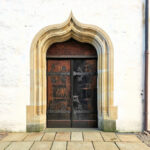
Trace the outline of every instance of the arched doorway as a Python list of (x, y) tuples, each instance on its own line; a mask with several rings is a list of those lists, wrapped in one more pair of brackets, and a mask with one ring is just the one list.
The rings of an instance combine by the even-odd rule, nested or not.
[(79, 23), (73, 16), (71, 12), (71, 14), (67, 21), (61, 24), (56, 25), (48, 26), (42, 29), (37, 33), (32, 42), (30, 54), (30, 105), (27, 106), (27, 122), (26, 126), (28, 131), (40, 131), (46, 129), (46, 121), (47, 99), (47, 91), (46, 60), (46, 54), (49, 47), (53, 44), (59, 42), (63, 42), (68, 40), (72, 38), (80, 42), (88, 43), (94, 46), (97, 52), (97, 108), (98, 128), (105, 131), (116, 131), (117, 108), (114, 104), (113, 89), (113, 48), (112, 43), (107, 33), (98, 27), (91, 25), (87, 25)]
[(82, 43), (77, 41), (73, 39), (67, 40), (69, 41), (59, 43), (55, 43), (48, 48), (47, 53), (47, 128), (52, 127), (56, 128), (61, 127), (73, 127), (82, 128), (97, 127), (97, 56), (96, 49), (91, 45), (87, 43)]

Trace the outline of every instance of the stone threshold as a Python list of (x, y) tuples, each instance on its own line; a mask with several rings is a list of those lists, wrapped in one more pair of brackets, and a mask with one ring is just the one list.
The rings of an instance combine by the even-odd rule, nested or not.
[(81, 132), (86, 131), (90, 132), (91, 130), (91, 132), (96, 131), (102, 131), (100, 129), (96, 128), (47, 128), (42, 132)]

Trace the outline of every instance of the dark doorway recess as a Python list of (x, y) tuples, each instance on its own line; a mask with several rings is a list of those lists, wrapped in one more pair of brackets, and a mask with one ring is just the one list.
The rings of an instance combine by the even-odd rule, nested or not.
[(81, 43), (71, 39), (65, 42), (53, 44), (47, 51), (47, 128), (63, 128), (67, 127), (82, 128), (90, 128), (97, 127), (97, 56), (95, 48), (91, 45), (86, 43)]

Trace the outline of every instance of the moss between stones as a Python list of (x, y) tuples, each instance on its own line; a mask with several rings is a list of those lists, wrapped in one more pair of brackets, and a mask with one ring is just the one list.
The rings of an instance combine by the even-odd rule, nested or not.
[(31, 125), (27, 125), (26, 130), (28, 132), (39, 132), (44, 130), (45, 129), (44, 124), (29, 124)]
[(116, 130), (116, 121), (114, 120), (103, 120), (102, 124), (102, 128), (101, 129), (106, 132), (115, 132)]

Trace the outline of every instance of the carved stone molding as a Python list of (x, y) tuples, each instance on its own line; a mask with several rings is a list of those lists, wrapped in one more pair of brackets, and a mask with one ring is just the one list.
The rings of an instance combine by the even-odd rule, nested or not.
[(61, 24), (54, 25), (48, 26), (39, 31), (36, 35), (32, 42), (30, 54), (30, 104), (27, 108), (27, 131), (38, 131), (42, 130), (46, 128), (46, 106), (47, 102), (46, 71), (46, 54), (48, 47), (54, 43), (59, 42), (63, 42), (68, 40), (72, 38), (80, 42), (85, 42), (91, 44), (96, 48), (98, 58), (97, 63), (97, 70), (98, 74), (97, 83), (97, 96), (98, 118), (98, 125), (99, 129), (107, 131), (114, 131), (116, 128), (117, 111), (117, 107), (113, 107), (113, 58), (113, 47), (111, 41), (109, 37), (103, 30), (96, 26), (82, 24), (75, 19), (72, 13), (71, 13), (67, 21)]

